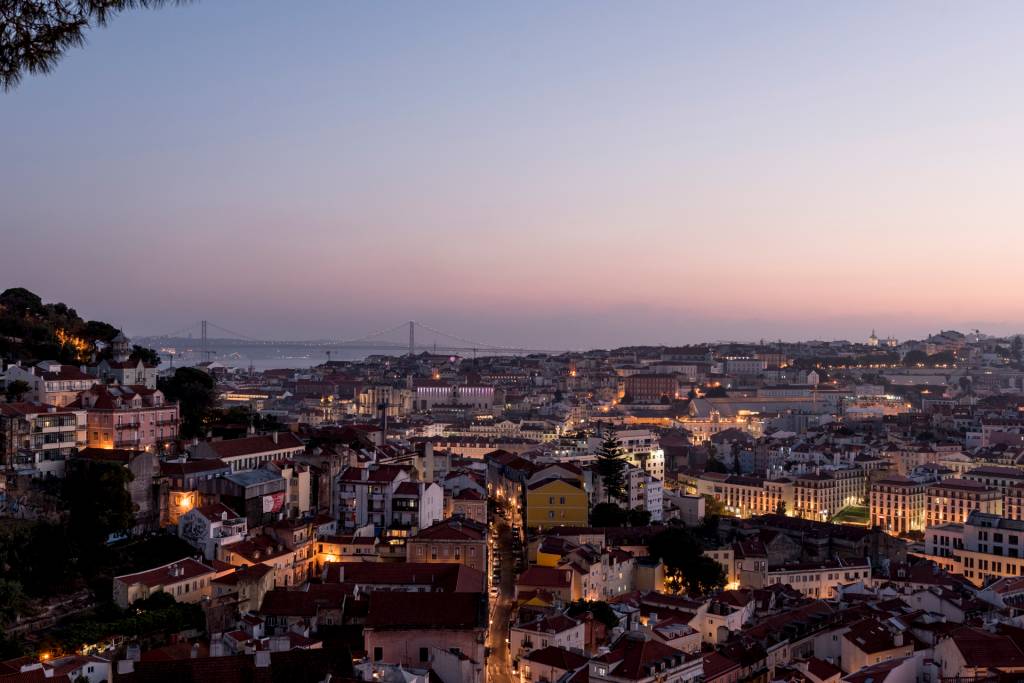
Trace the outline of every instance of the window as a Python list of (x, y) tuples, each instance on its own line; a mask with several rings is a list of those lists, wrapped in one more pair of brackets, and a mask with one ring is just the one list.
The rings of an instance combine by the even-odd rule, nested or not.
[(419, 662), (429, 662), (429, 649), (426, 647), (419, 647)]
[(373, 653), (374, 661), (382, 661), (383, 657), (383, 648), (379, 646), (373, 648), (374, 649)]

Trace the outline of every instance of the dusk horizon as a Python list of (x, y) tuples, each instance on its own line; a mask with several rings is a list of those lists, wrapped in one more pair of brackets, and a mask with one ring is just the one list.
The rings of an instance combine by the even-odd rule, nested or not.
[[(1010, 179), (1024, 175), (1024, 98), (1008, 85), (1023, 80), (1024, 61), (1016, 48), (1024, 7), (1005, 2), (970, 8), (872, 4), (742, 3), (727, 8), (654, 2), (642, 13), (600, 2), (514, 9), (461, 4), (429, 9), (311, 4), (296, 12), (268, 2), (200, 2), (124, 14), (108, 26), (87, 31), (85, 48), (69, 50), (52, 73), (26, 79), (3, 96), (0, 121), (20, 134), (0, 139), (0, 192), (5, 252), (47, 255), (45, 275), (26, 257), (5, 262), (4, 281), (58, 300), (86, 281), (77, 304), (138, 334), (159, 334), (204, 317), (258, 336), (342, 337), (407, 319), (422, 319), (472, 337), (569, 348), (727, 338), (861, 338), (873, 329), (905, 339), (952, 327), (1004, 334), (1024, 331), (1024, 301), (1015, 294), (1024, 202)], [(164, 257), (180, 267), (153, 268)]]

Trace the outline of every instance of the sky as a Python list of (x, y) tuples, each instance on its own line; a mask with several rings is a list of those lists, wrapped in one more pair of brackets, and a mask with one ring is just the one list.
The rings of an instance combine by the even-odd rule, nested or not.
[(259, 339), (353, 338), (412, 319), (475, 341), (556, 349), (727, 339), (864, 339), (872, 330), (903, 339), (953, 327), (999, 334), (1024, 331), (1024, 50), (1024, 2), (601, 2), (380, 2), (199, 0), (183, 6), (122, 14), (44, 76), (30, 75), (0, 101), (0, 286), (23, 286), (137, 334), (164, 334), (204, 318)]

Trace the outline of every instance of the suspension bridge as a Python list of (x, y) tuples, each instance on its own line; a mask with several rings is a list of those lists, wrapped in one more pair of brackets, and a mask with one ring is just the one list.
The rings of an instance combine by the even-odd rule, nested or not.
[(406, 321), (389, 328), (375, 331), (352, 339), (284, 340), (262, 339), (226, 328), (211, 321), (201, 320), (169, 333), (157, 335), (140, 336), (137, 341), (151, 345), (185, 345), (202, 354), (210, 354), (214, 345), (230, 344), (233, 349), (255, 348), (298, 349), (318, 348), (330, 355), (331, 349), (346, 350), (388, 351), (393, 354), (404, 351), (410, 355), (425, 351), (454, 354), (473, 353), (489, 353), (505, 355), (525, 355), (537, 353), (558, 354), (565, 350), (524, 348), (477, 341), (443, 331), (417, 321)]

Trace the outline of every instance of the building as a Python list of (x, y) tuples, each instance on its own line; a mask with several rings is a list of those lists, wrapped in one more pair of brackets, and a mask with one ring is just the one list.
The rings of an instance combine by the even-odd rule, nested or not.
[(870, 564), (867, 560), (855, 561), (836, 560), (817, 563), (796, 563), (768, 568), (766, 573), (767, 579), (766, 585), (781, 584), (790, 586), (811, 598), (820, 599), (829, 599), (835, 596), (840, 585), (855, 582), (861, 582), (870, 586), (872, 573)]
[(826, 472), (812, 473), (796, 476), (794, 483), (794, 514), (801, 518), (824, 521), (829, 519), (845, 507), (861, 504), (865, 498), (866, 482), (865, 472), (859, 468), (837, 468)]
[(949, 571), (962, 574), (975, 585), (981, 586), (994, 577), (1024, 577), (1024, 521), (1007, 519), (998, 515), (975, 510), (971, 512), (964, 523), (952, 523), (930, 527), (926, 530), (925, 549), (928, 557)]
[(632, 403), (659, 403), (665, 401), (673, 401), (681, 398), (680, 383), (679, 377), (673, 374), (633, 374), (624, 378), (623, 383), (623, 400)]
[(469, 683), (483, 683), (486, 679), (485, 645), (488, 625), (487, 604), (483, 593), (398, 592), (378, 591), (369, 595), (368, 610), (363, 631), (366, 652), (372, 662), (396, 665), (406, 668), (429, 668), (441, 652), (456, 652), (470, 664), (461, 674), (460, 679)]
[(305, 447), (301, 440), (290, 432), (273, 432), (272, 434), (246, 437), (238, 439), (199, 442), (193, 449), (192, 457), (199, 459), (219, 459), (236, 472), (255, 469), (266, 463), (281, 460), (289, 460), (304, 453)]
[(1001, 515), (1003, 496), (999, 490), (972, 480), (951, 478), (928, 486), (926, 492), (926, 526), (937, 526), (949, 523), (964, 523), (971, 512), (976, 510), (995, 515)]
[(483, 524), (487, 524), (487, 499), (482, 493), (474, 489), (466, 488), (452, 495), (449, 500), (450, 516), (460, 516)]
[(444, 503), (443, 489), (437, 484), (411, 480), (408, 469), (395, 465), (381, 465), (364, 468), (349, 467), (340, 475), (339, 490), (341, 514), (340, 520), (344, 528), (352, 530), (372, 524), (378, 536), (386, 530), (393, 531), (395, 536), (407, 536), (419, 529), (425, 528), (442, 519)]
[(925, 528), (926, 485), (898, 475), (891, 475), (872, 483), (870, 495), (870, 523), (888, 533), (899, 535), (903, 535), (911, 531), (921, 531)]
[(576, 652), (552, 645), (529, 653), (521, 664), (522, 680), (526, 683), (547, 683), (553, 681), (566, 680), (562, 678), (574, 672), (581, 670), (589, 664), (588, 658)]
[(33, 475), (63, 477), (65, 468), (65, 461), (86, 445), (87, 416), (85, 411), (73, 409), (60, 409), (43, 404), (22, 402), (18, 403), (0, 403), (0, 462), (4, 469), (25, 472)]
[(168, 449), (178, 437), (179, 411), (177, 403), (167, 403), (161, 391), (137, 385), (133, 386), (96, 385), (84, 391), (69, 405), (87, 411), (88, 432), (87, 440), (89, 447), (163, 451)]
[(510, 652), (513, 660), (519, 659), (536, 650), (551, 647), (566, 649), (576, 648), (582, 650), (586, 644), (585, 625), (583, 621), (577, 620), (560, 613), (549, 615), (531, 616), (527, 620), (514, 625), (510, 628)]
[(245, 519), (220, 502), (193, 508), (178, 517), (178, 536), (202, 552), (204, 559), (210, 561), (223, 557), (221, 547), (244, 540), (248, 532), (248, 526)]
[(689, 655), (637, 631), (630, 631), (621, 636), (612, 646), (608, 652), (592, 659), (589, 665), (589, 680), (598, 683), (686, 683), (703, 679), (703, 657), (698, 653)]
[(132, 342), (120, 331), (111, 342), (111, 349), (112, 355), (110, 359), (101, 359), (96, 365), (86, 368), (87, 372), (107, 384), (132, 385), (143, 386), (151, 390), (157, 388), (157, 365), (148, 365), (140, 359), (131, 360)]
[(159, 592), (165, 592), (173, 596), (177, 602), (196, 603), (210, 596), (211, 592), (210, 582), (216, 577), (217, 571), (211, 567), (190, 558), (186, 558), (143, 572), (115, 577), (113, 581), (113, 600), (121, 609), (126, 609), (135, 601), (145, 599)]
[(696, 479), (697, 494), (701, 496), (710, 496), (723, 504), (730, 513), (742, 518), (765, 514), (771, 514), (784, 510), (788, 512), (795, 510), (795, 486), (792, 479), (786, 478), (768, 480), (757, 477), (705, 472)]
[(460, 563), (482, 572), (488, 572), (488, 547), (486, 526), (464, 518), (455, 518), (440, 521), (420, 531), (406, 540), (406, 557), (408, 562), (445, 563)]
[[(159, 464), (162, 483), (160, 490), (161, 525), (177, 526), (180, 515), (206, 502), (216, 502), (217, 498), (213, 482), (220, 477), (231, 473), (231, 468), (219, 460), (162, 461)], [(204, 501), (200, 487), (206, 492), (210, 501)]]
[(65, 365), (52, 361), (44, 361), (26, 369), (18, 364), (8, 367), (5, 374), (5, 381), (9, 384), (16, 381), (23, 381), (30, 387), (30, 391), (24, 398), (32, 402), (52, 405), (62, 408), (72, 403), (80, 393), (97, 384), (98, 380), (77, 367), (70, 365)]
[(553, 477), (539, 480), (528, 484), (526, 488), (526, 527), (542, 529), (554, 526), (587, 526), (589, 511), (587, 496), (581, 480), (567, 477)]

